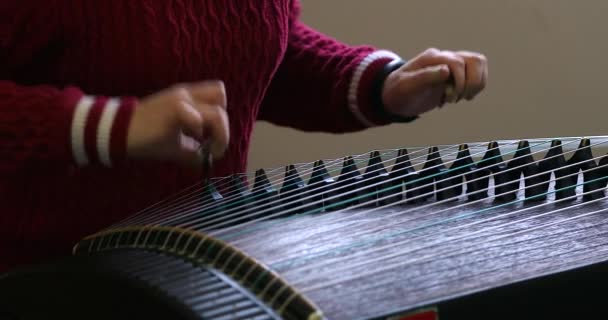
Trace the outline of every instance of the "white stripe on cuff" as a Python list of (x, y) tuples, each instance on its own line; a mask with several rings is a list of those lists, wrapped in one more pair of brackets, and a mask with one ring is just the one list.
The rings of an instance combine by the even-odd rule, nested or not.
[(76, 162), (79, 166), (84, 166), (88, 164), (89, 160), (86, 152), (84, 142), (85, 126), (90, 111), (94, 103), (95, 99), (89, 96), (83, 96), (79, 101), (76, 106), (71, 126), (71, 145), (74, 158)]
[(370, 54), (363, 59), (357, 68), (356, 68), (351, 80), (348, 93), (348, 102), (350, 110), (361, 123), (369, 127), (377, 126), (377, 124), (368, 119), (360, 110), (357, 98), (361, 78), (368, 67), (376, 60), (380, 58), (390, 58), (394, 60), (401, 58), (398, 55), (390, 51), (384, 50), (379, 50)]
[(111, 132), (115, 117), (117, 112), (120, 105), (120, 100), (115, 98), (109, 99), (104, 107), (98, 127), (97, 134), (97, 149), (100, 161), (104, 165), (111, 168), (110, 149), (110, 142)]

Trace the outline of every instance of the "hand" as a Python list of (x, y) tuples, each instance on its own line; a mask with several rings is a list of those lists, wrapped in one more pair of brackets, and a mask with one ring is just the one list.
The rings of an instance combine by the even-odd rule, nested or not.
[(202, 162), (202, 155), (199, 151), (201, 143), (208, 138), (211, 142), (211, 155), (215, 158), (221, 158), (227, 147), (229, 140), (229, 123), (226, 111), (226, 97), (224, 84), (220, 81), (208, 81), (200, 83), (179, 85), (157, 93), (142, 100), (135, 110), (128, 130), (127, 143), (128, 158), (137, 159), (170, 160), (186, 165), (199, 166)]
[(436, 49), (428, 49), (389, 75), (385, 81), (382, 93), (382, 98), (387, 112), (406, 117), (416, 116), (420, 114), (442, 106), (446, 103), (454, 103), (463, 99), (472, 100), (485, 88), (488, 76), (487, 58), (481, 54), (464, 51), (455, 52), (447, 51), (440, 51)]

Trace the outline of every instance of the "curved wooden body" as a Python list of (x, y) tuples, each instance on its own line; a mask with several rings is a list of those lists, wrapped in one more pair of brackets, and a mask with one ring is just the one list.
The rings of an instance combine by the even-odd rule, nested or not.
[[(109, 292), (123, 285), (108, 286), (112, 273), (135, 284), (123, 286), (132, 294), (141, 289), (141, 298), (154, 304), (156, 313), (172, 312), (184, 318), (237, 319), (242, 316), (258, 319), (409, 319), (419, 310), (432, 310), (427, 316), (445, 319), (508, 316), (524, 319), (586, 314), (603, 317), (603, 303), (592, 290), (603, 287), (608, 258), (608, 202), (605, 197), (608, 178), (608, 156), (599, 157), (591, 139), (563, 143), (549, 140), (513, 142), (507, 158), (498, 144), (433, 147), (422, 157), (402, 149), (385, 155), (375, 151), (370, 154), (364, 170), (359, 171), (361, 160), (356, 157), (299, 168), (308, 178), (307, 184), (295, 166), (287, 166), (283, 179), (272, 180), (259, 170), (250, 191), (238, 176), (227, 180), (228, 188), (221, 194), (210, 183), (191, 200), (153, 209), (154, 214), (131, 220), (86, 238), (74, 247), (74, 259), (68, 266), (18, 273), (0, 278), (0, 299), (21, 290), (20, 306), (26, 306), (26, 290), (18, 288), (21, 283), (33, 289), (37, 280), (49, 287), (69, 278), (63, 270), (85, 270), (73, 290)], [(103, 271), (104, 277), (95, 276), (97, 267)], [(91, 276), (91, 287), (81, 285)], [(566, 145), (577, 142), (567, 153)], [(390, 165), (381, 157), (390, 157)]]

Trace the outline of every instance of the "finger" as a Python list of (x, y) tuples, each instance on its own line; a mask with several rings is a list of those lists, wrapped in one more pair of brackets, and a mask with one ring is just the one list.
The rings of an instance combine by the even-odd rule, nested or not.
[(192, 101), (182, 100), (180, 103), (177, 114), (183, 133), (199, 141), (202, 141), (204, 134), (204, 122), (202, 113), (192, 104)]
[(485, 89), (486, 85), (487, 87), (488, 75), (488, 67), (487, 60), (484, 61), (485, 65), (485, 66), (483, 70), (482, 85), (481, 90)]
[(470, 52), (458, 52), (457, 54), (461, 56), (465, 60), (466, 64), (466, 84), (464, 94), (463, 92), (463, 97), (468, 100), (472, 100), (485, 86), (484, 75), (485, 69), (487, 69), (486, 64), (485, 57), (479, 54)]
[(222, 157), (228, 147), (230, 135), (229, 130), (229, 122), (227, 113), (222, 107), (205, 105), (201, 110), (203, 121), (203, 126), (205, 134), (205, 139), (211, 139), (211, 153), (214, 159), (218, 159)]
[(429, 49), (424, 52), (413, 59), (404, 66), (404, 70), (411, 71), (431, 66), (443, 64), (448, 65), (450, 70), (452, 81), (453, 79), (453, 89), (454, 93), (451, 97), (447, 97), (448, 102), (455, 102), (461, 97), (464, 91), (466, 82), (466, 77), (465, 62), (463, 58), (452, 52), (446, 51), (440, 51), (436, 49)]
[(189, 85), (188, 89), (193, 98), (196, 102), (198, 104), (216, 105), (226, 109), (227, 105), (227, 100), (225, 86), (223, 81), (216, 80), (211, 80)]
[(438, 65), (436, 66), (432, 66), (408, 72), (403, 73), (399, 80), (400, 82), (399, 86), (402, 92), (407, 94), (411, 93), (420, 92), (420, 91), (433, 86), (445, 84), (448, 79), (449, 79), (450, 75), (449, 67), (446, 65)]

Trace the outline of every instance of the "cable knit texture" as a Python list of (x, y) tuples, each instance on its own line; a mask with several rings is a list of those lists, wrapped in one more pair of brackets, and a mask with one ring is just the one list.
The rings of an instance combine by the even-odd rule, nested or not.
[(245, 171), (250, 136), (256, 119), (309, 131), (346, 132), (365, 129), (367, 125), (352, 113), (352, 103), (366, 115), (367, 101), (349, 102), (349, 88), (366, 91), (370, 85), (359, 79), (367, 79), (390, 58), (365, 65), (364, 75), (353, 80), (353, 75), (364, 59), (377, 50), (369, 46), (347, 46), (314, 30), (298, 21), (299, 5), (295, 0), (250, 0), (228, 1), (202, 0), (117, 0), (99, 1), (47, 0), (42, 6), (38, 0), (3, 0), (0, 4), (0, 201), (0, 272), (19, 265), (38, 262), (68, 254), (78, 240), (198, 181), (201, 177), (169, 163), (128, 163), (124, 158), (128, 123), (138, 99), (174, 84), (209, 79), (222, 79), (226, 85), (231, 135), (231, 143), (224, 159), (215, 163), (213, 175), (222, 176)]

